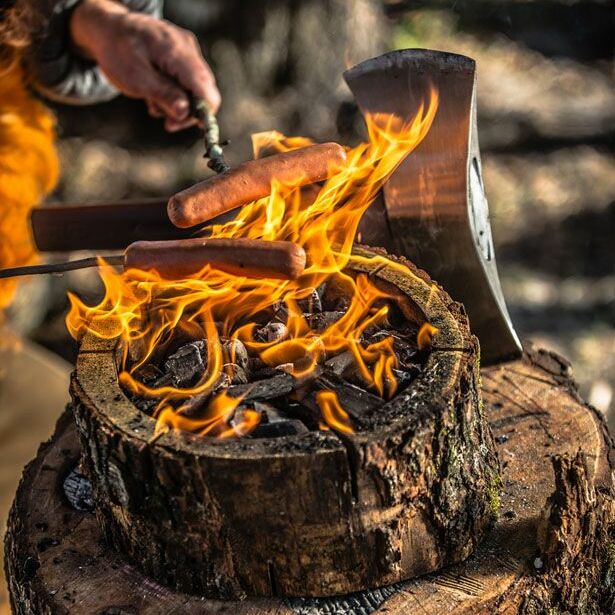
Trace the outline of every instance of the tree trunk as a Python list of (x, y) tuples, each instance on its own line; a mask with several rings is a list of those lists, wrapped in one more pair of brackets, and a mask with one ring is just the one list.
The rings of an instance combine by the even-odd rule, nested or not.
[[(530, 348), (521, 361), (482, 371), (486, 412), (502, 458), (502, 492), (494, 485), (493, 506), (500, 509), (498, 519), (484, 541), (466, 561), (434, 574), (379, 590), (333, 598), (311, 599), (264, 599), (230, 602), (207, 600), (176, 593), (143, 576), (104, 543), (95, 515), (70, 507), (61, 483), (80, 458), (77, 432), (68, 413), (61, 418), (53, 439), (42, 446), (37, 457), (26, 469), (10, 517), (6, 541), (7, 570), (14, 612), (19, 615), (38, 613), (82, 615), (108, 614), (154, 615), (181, 614), (292, 615), (343, 613), (347, 615), (428, 613), (483, 614), (541, 613), (583, 607), (586, 613), (610, 612), (615, 586), (615, 561), (613, 553), (615, 519), (612, 475), (613, 447), (601, 417), (576, 396), (565, 362), (550, 352)], [(551, 459), (555, 459), (556, 480)]]
[(416, 381), (386, 404), (373, 408), (348, 408), (349, 413), (358, 412), (359, 429), (352, 435), (323, 430), (283, 438), (215, 440), (172, 431), (154, 438), (155, 421), (131, 404), (118, 386), (113, 342), (84, 339), (72, 385), (75, 418), (82, 438), (85, 464), (93, 484), (99, 520), (108, 541), (143, 573), (178, 590), (222, 599), (249, 596), (326, 596), (388, 585), (465, 559), (478, 543), (492, 515), (499, 471), (494, 444), (482, 412), (478, 379), (478, 349), (461, 309), (423, 273), (413, 268), (406, 273), (390, 265), (358, 260), (350, 266), (399, 296), (408, 318), (438, 326), (424, 371)]

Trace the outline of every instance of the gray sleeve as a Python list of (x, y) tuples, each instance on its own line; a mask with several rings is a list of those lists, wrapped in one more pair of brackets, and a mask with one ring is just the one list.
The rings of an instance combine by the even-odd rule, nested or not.
[[(82, 0), (45, 0), (38, 5), (46, 10), (45, 21), (45, 30), (33, 43), (32, 48), (26, 59), (35, 89), (46, 98), (58, 102), (76, 105), (84, 105), (107, 101), (119, 94), (95, 63), (81, 56), (75, 51), (70, 42), (69, 25), (72, 12)], [(161, 17), (163, 0), (120, 0), (130, 10)]]

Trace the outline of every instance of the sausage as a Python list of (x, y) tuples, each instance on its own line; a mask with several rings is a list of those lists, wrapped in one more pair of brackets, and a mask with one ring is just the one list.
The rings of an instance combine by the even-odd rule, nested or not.
[(284, 241), (271, 241), (248, 239), (215, 239), (193, 238), (167, 241), (137, 241), (128, 246), (124, 255), (124, 269), (134, 268), (144, 270), (156, 270), (162, 277), (173, 279), (187, 277), (197, 274), (207, 264), (217, 269), (237, 275), (254, 278), (297, 279), (305, 269), (306, 255), (302, 247), (292, 242)]
[(232, 209), (267, 196), (271, 193), (272, 180), (277, 180), (283, 183), (295, 182), (302, 186), (314, 183), (326, 179), (332, 167), (343, 163), (347, 157), (343, 147), (335, 143), (325, 143), (310, 146), (243, 163), (230, 171), (210, 178), (174, 195), (168, 202), (167, 211), (169, 219), (177, 227), (186, 228), (200, 224)]

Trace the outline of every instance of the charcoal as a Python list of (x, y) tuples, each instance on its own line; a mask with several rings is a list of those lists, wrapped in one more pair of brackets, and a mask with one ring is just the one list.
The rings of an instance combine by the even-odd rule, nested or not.
[(356, 364), (354, 354), (350, 351), (346, 351), (333, 357), (325, 362), (325, 368), (339, 376), (343, 376), (350, 371), (350, 369), (355, 367)]
[[(311, 359), (308, 358), (295, 362), (294, 367), (295, 376), (294, 377), (296, 388), (308, 385), (313, 381), (319, 378), (324, 371), (324, 368), (318, 364), (313, 365)], [(306, 371), (309, 367), (310, 369), (305, 373), (301, 373)]]
[(223, 372), (218, 375), (217, 379), (212, 388), (196, 394), (183, 403), (181, 409), (181, 414), (191, 418), (193, 418), (197, 416), (207, 407), (212, 396), (224, 389), (229, 387), (231, 382), (229, 375)]
[(283, 301), (277, 301), (272, 307), (273, 319), (278, 322), (285, 323), (288, 321), (288, 316), (289, 314), (287, 304)]
[(322, 293), (322, 304), (327, 311), (339, 311), (346, 312), (348, 309), (351, 303), (349, 294), (351, 290), (350, 286), (345, 283), (339, 278), (335, 277), (331, 277), (327, 281)]
[(263, 367), (250, 373), (250, 381), (259, 381), (273, 378), (281, 372), (275, 368), (264, 365)]
[(223, 354), (226, 360), (239, 366), (244, 370), (247, 370), (249, 358), (247, 350), (244, 344), (239, 340), (235, 338), (227, 338), (221, 337), (220, 339)]
[(155, 389), (159, 388), (172, 386), (176, 386), (176, 384), (172, 374), (168, 373), (164, 374), (149, 384), (150, 387)]
[(332, 325), (344, 316), (344, 312), (338, 311), (327, 311), (319, 313), (309, 314), (306, 319), (311, 329), (319, 332), (323, 331)]
[(292, 391), (295, 385), (293, 377), (287, 374), (279, 374), (271, 378), (247, 384), (239, 385), (233, 385), (228, 388), (228, 394), (233, 397), (238, 397), (242, 396), (242, 402), (259, 401), (277, 398), (286, 395)]
[(180, 347), (176, 352), (168, 357), (164, 364), (165, 371), (172, 379), (175, 386), (183, 387), (191, 384), (195, 379), (203, 374), (205, 370), (205, 364), (203, 359), (204, 341), (192, 342)]
[(284, 340), (288, 335), (288, 329), (284, 323), (272, 321), (255, 332), (255, 337), (258, 341), (265, 342), (276, 342)]
[(274, 369), (288, 374), (292, 374), (296, 366), (292, 363), (285, 363), (283, 364), (277, 365)]
[(408, 339), (399, 335), (398, 332), (385, 329), (382, 329), (371, 334), (365, 341), (369, 344), (377, 342), (389, 337), (393, 337), (393, 348), (401, 366), (408, 369), (412, 366), (418, 366), (421, 362), (421, 355), (416, 345), (415, 338)]
[(318, 430), (322, 420), (322, 416), (319, 407), (315, 405), (315, 399), (313, 404), (310, 406), (294, 401), (289, 401), (285, 407), (285, 414), (293, 418), (300, 420), (311, 430)]
[(164, 375), (159, 368), (152, 364), (147, 364), (138, 368), (133, 374), (135, 378), (144, 384), (148, 384), (153, 382)]
[(298, 435), (304, 434), (309, 432), (308, 428), (300, 421), (295, 419), (288, 420), (283, 420), (267, 423), (261, 423), (250, 433), (250, 437), (255, 438), (273, 438)]
[(350, 383), (333, 373), (333, 372), (326, 371), (318, 380), (317, 384), (319, 388), (331, 390), (335, 392), (341, 405), (353, 418), (360, 419), (361, 416), (370, 412), (376, 408), (384, 404), (384, 400), (378, 396), (371, 393), (356, 385)]
[(228, 375), (232, 384), (248, 384), (248, 378), (246, 373), (244, 369), (238, 365), (233, 363), (228, 363), (223, 366), (223, 372)]
[(311, 289), (310, 294), (306, 297), (297, 301), (297, 303), (302, 312), (309, 314), (313, 314), (318, 313), (322, 311), (322, 305), (321, 298), (316, 289)]
[(81, 512), (92, 512), (94, 509), (94, 502), (91, 481), (79, 471), (76, 465), (68, 474), (64, 480), (63, 485), (64, 494), (73, 508)]
[[(247, 419), (246, 416), (247, 413), (252, 413), (256, 410), (254, 408), (240, 407), (234, 411), (233, 416), (228, 423), (232, 428), (236, 429), (239, 427), (241, 428), (237, 430), (238, 435), (247, 435), (240, 426), (245, 425)], [(265, 418), (262, 412), (259, 425)]]
[(268, 367), (259, 357), (250, 357), (248, 361), (247, 370), (246, 370), (251, 376), (255, 372)]
[(289, 420), (289, 417), (283, 412), (271, 404), (266, 402), (260, 402), (256, 401), (251, 404), (252, 408), (262, 415), (261, 423), (270, 423)]

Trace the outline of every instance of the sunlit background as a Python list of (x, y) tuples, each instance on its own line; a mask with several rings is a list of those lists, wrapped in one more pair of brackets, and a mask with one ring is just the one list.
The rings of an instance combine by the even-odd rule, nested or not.
[[(532, 339), (564, 354), (572, 361), (583, 395), (607, 415), (615, 428), (615, 254), (615, 168), (614, 149), (615, 105), (612, 22), (609, 2), (562, 0), (513, 0), (373, 2), (368, 0), (266, 1), (256, 3), (222, 0), (176, 0), (167, 3), (167, 18), (197, 32), (224, 94), (220, 119), (223, 136), (232, 141), (226, 152), (232, 163), (250, 157), (250, 132), (272, 129), (351, 144), (361, 135), (361, 119), (340, 76), (346, 66), (392, 48), (425, 47), (467, 54), (477, 60), (479, 127), (485, 180), (501, 277), (511, 314), (521, 336)], [(159, 122), (148, 118), (143, 103), (122, 99), (92, 108), (58, 108), (63, 179), (51, 200), (80, 203), (169, 194), (210, 173), (201, 158), (202, 148), (197, 131), (172, 136), (165, 134)], [(81, 271), (61, 278), (37, 279), (24, 284), (12, 311), (14, 328), (70, 360), (77, 353), (64, 328), (67, 287), (89, 295), (97, 291), (96, 275)]]

